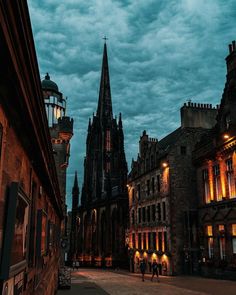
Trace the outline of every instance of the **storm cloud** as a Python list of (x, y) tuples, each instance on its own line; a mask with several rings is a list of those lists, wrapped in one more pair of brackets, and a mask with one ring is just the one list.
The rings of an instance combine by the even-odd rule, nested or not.
[(67, 194), (69, 207), (71, 203), (71, 192), (75, 170), (78, 170), (80, 189), (83, 181), (83, 161), (85, 154), (85, 148), (88, 120), (96, 110), (98, 97), (103, 46), (102, 36), (107, 35), (107, 40), (114, 116), (122, 112), (125, 137), (126, 156), (130, 167), (131, 158), (137, 156), (139, 136), (145, 128), (149, 135), (160, 139), (179, 126), (180, 122), (179, 110), (183, 103), (190, 99), (195, 102), (218, 104), (220, 100), (224, 86), (226, 70), (224, 59), (228, 53), (227, 45), (236, 38), (235, 26), (236, 10), (235, 1), (211, 0), (167, 0), (91, 0), (87, 1), (77, 0), (28, 0), (41, 77), (42, 80), (46, 72), (50, 73), (51, 79), (57, 83), (62, 93), (68, 97), (67, 104), (67, 114), (75, 119), (74, 134), (71, 144), (71, 156), (68, 171)]

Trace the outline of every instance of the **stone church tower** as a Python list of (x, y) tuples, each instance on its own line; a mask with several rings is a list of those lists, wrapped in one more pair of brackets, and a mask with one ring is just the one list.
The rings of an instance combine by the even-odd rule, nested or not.
[(124, 149), (124, 139), (121, 114), (120, 113), (118, 122), (113, 116), (110, 84), (107, 51), (107, 47), (105, 42), (104, 47), (100, 88), (97, 112), (93, 117), (92, 122), (89, 118), (87, 139), (86, 146), (86, 155), (84, 163), (84, 181), (81, 199), (81, 205), (79, 209), (80, 223), (80, 233), (78, 245), (79, 254), (79, 258), (84, 265), (109, 266), (122, 265), (125, 261), (125, 230), (127, 219), (128, 200), (126, 183), (127, 179), (127, 166)]

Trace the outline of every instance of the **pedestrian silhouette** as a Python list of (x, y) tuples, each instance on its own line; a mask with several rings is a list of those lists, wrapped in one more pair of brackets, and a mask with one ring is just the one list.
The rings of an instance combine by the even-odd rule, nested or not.
[(159, 276), (158, 269), (158, 265), (156, 261), (157, 260), (153, 260), (152, 267), (152, 276), (151, 281), (153, 281), (153, 278), (155, 274), (157, 277), (158, 283), (159, 281)]
[(146, 264), (144, 260), (142, 260), (140, 264), (140, 269), (142, 276), (142, 281), (144, 281), (144, 277), (146, 269)]

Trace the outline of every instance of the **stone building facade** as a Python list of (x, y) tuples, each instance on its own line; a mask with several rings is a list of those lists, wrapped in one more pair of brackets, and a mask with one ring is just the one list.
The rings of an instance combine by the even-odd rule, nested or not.
[[(181, 126), (177, 129), (159, 141), (157, 139), (149, 138), (145, 130), (140, 138), (139, 145), (139, 153), (136, 160), (132, 162), (131, 171), (128, 178), (129, 206), (129, 227), (127, 231), (129, 246), (130, 270), (134, 272), (139, 271), (140, 260), (145, 259), (147, 263), (147, 271), (151, 272), (151, 264), (154, 259), (158, 262), (162, 275), (171, 275), (180, 274), (188, 271), (185, 254), (187, 247), (194, 253), (198, 245), (196, 227), (197, 205), (195, 169), (192, 162), (192, 153), (196, 144), (204, 133), (214, 126), (217, 109), (207, 104), (195, 104), (190, 102), (181, 108)], [(196, 254), (193, 259), (197, 260)]]
[(57, 288), (58, 271), (60, 256), (59, 246), (61, 222), (63, 218), (63, 209), (61, 205), (61, 197), (48, 124), (42, 92), (37, 60), (32, 33), (28, 9), (26, 1), (14, 2), (5, 1), (0, 4), (0, 41), (1, 45), (0, 62), (0, 185), (1, 192), (0, 197), (0, 293), (7, 294), (23, 294), (27, 295), (38, 294), (54, 295)]
[(125, 244), (125, 230), (127, 222), (128, 200), (126, 183), (127, 179), (127, 167), (124, 149), (124, 139), (121, 114), (118, 121), (113, 116), (108, 64), (107, 49), (107, 44), (104, 45), (101, 80), (97, 112), (93, 117), (92, 122), (89, 119), (86, 149), (86, 155), (84, 163), (84, 180), (81, 199), (81, 206), (79, 207), (80, 229), (78, 245), (78, 258), (82, 264), (87, 265), (105, 266), (110, 267), (127, 263)]
[(215, 127), (209, 131), (197, 146), (194, 155), (194, 161), (197, 171), (197, 175), (199, 206), (199, 221), (200, 243), (200, 266), (202, 275), (236, 279), (236, 50), (235, 41), (229, 45), (229, 54), (226, 58), (227, 72), (225, 87), (222, 97)]

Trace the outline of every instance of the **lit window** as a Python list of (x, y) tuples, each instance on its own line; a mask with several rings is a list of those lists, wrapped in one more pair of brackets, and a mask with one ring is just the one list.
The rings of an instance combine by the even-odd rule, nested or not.
[(233, 167), (232, 158), (231, 158), (227, 160), (226, 161), (226, 166), (227, 172), (226, 170), (227, 177), (227, 181), (229, 196), (231, 198), (235, 198), (236, 196), (235, 183)]
[(233, 254), (236, 254), (236, 224), (232, 224), (232, 248)]
[(209, 182), (209, 178), (208, 169), (204, 169), (202, 172), (203, 181), (204, 189), (204, 198), (206, 203), (210, 203), (210, 193)]
[(226, 256), (226, 242), (225, 238), (224, 225), (219, 225), (218, 227), (220, 236), (219, 241), (220, 257), (221, 260), (225, 260)]
[(214, 182), (215, 188), (215, 192), (217, 201), (223, 200), (222, 199), (222, 192), (221, 188), (220, 173), (220, 168), (218, 164), (214, 166), (213, 167)]
[(213, 244), (213, 233), (212, 226), (210, 225), (208, 226), (207, 227), (207, 234), (208, 250), (208, 254), (210, 259), (213, 258), (214, 251)]
[(210, 226), (207, 226), (207, 234), (208, 236), (212, 236), (213, 235), (212, 226), (208, 225)]

